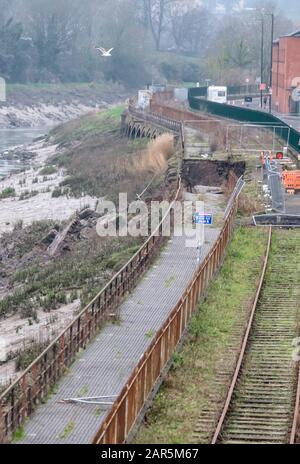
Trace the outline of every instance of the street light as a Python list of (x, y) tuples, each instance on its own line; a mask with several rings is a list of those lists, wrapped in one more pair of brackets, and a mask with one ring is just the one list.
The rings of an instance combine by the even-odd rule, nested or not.
[(273, 66), (273, 52), (274, 32), (274, 13), (265, 13), (266, 16), (271, 16), (271, 48), (270, 67), (270, 87), (269, 106), (269, 113), (273, 112), (272, 111), (272, 95), (273, 75), (272, 70)]
[[(261, 15), (262, 26), (261, 49), (261, 84), (263, 79), (264, 65), (264, 16), (271, 16), (271, 54), (270, 65), (269, 86), (270, 91), (269, 98), (269, 112), (272, 113), (272, 87), (273, 81), (272, 77), (273, 59), (273, 53), (274, 31), (274, 13), (267, 13), (264, 9), (252, 8), (244, 8), (244, 10), (249, 11), (258, 11)], [(263, 105), (263, 92), (261, 89), (261, 109)]]
[(248, 78), (246, 78), (246, 90), (247, 96), (249, 93), (249, 85), (250, 79)]
[(261, 21), (261, 28), (262, 26), (261, 33), (261, 87), (260, 92), (261, 108), (263, 108), (263, 89), (262, 85), (263, 83), (264, 65), (264, 20), (262, 15), (260, 19)]

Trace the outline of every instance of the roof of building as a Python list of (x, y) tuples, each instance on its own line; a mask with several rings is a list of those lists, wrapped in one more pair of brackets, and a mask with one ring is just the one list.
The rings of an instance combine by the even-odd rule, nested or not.
[[(296, 31), (290, 34), (287, 34), (280, 36), (280, 38), (287, 37), (299, 37), (300, 39), (300, 30)], [(273, 44), (279, 43), (279, 38), (273, 42), (275, 43)]]

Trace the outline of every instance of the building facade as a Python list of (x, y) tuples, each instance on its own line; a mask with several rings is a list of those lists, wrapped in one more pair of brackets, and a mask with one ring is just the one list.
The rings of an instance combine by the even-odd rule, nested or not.
[[(295, 113), (300, 114), (300, 95), (300, 31), (294, 32), (296, 33), (281, 37), (273, 43), (273, 65), (272, 69), (273, 81), (272, 89), (273, 93), (272, 98), (272, 103), (273, 109), (281, 113)], [(299, 93), (296, 89), (299, 89)]]

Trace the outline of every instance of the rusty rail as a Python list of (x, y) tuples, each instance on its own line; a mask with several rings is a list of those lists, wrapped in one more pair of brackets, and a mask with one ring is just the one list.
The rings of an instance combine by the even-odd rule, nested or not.
[(170, 315), (158, 332), (156, 336), (132, 373), (128, 381), (93, 439), (93, 444), (120, 444), (126, 442), (127, 437), (134, 425), (162, 372), (170, 360), (186, 329), (199, 300), (205, 293), (214, 275), (220, 266), (233, 231), (235, 215), (237, 210), (238, 198), (236, 198), (226, 219), (224, 225), (214, 246), (200, 267), (195, 273), (191, 281), (187, 287), (182, 297), (175, 307)]
[[(181, 180), (179, 176), (176, 192), (172, 203), (156, 229), (141, 247), (123, 267), (105, 286), (100, 292), (62, 332), (0, 396), (0, 443), (6, 443), (10, 441), (12, 435), (32, 413), (39, 404), (44, 402), (55, 384), (61, 378), (65, 371), (74, 361), (80, 349), (84, 349), (102, 325), (116, 309), (122, 299), (135, 285), (152, 260), (164, 239), (160, 233), (164, 222), (168, 217), (174, 202), (178, 199), (181, 188)], [(170, 121), (166, 121), (167, 126)]]
[(293, 419), (292, 429), (290, 437), (290, 444), (300, 443), (296, 440), (299, 440), (300, 436), (298, 435), (300, 431), (300, 365), (299, 367), (298, 376), (298, 380), (296, 394), (296, 399), (295, 408), (294, 412)]
[[(268, 241), (262, 270), (254, 301), (241, 346), (237, 363), (228, 391), (224, 406), (216, 427), (211, 444), (222, 443), (283, 443), (288, 442), (293, 445), (296, 441), (299, 428), (300, 381), (300, 369), (298, 365), (297, 379), (293, 379), (291, 374), (284, 376), (282, 366), (286, 359), (277, 349), (289, 327), (289, 322), (285, 317), (292, 307), (296, 307), (296, 301), (288, 301), (276, 308), (276, 312), (273, 314), (274, 303), (267, 304), (265, 297), (262, 293), (262, 288), (273, 291), (268, 282), (266, 273), (270, 252), (272, 236), (272, 227), (269, 227)], [(268, 354), (270, 365), (255, 356), (257, 345)], [(288, 404), (288, 400), (281, 393), (290, 391), (293, 398), (292, 404)], [(285, 306), (286, 311), (283, 315), (283, 329), (281, 335), (280, 317)], [(275, 274), (279, 270), (280, 266), (272, 270)], [(263, 323), (256, 318), (256, 314), (260, 317)], [(265, 308), (266, 319), (262, 316)], [(281, 380), (280, 387), (275, 384)], [(249, 362), (248, 354), (253, 357)], [(266, 320), (270, 322), (266, 329)], [(254, 372), (257, 360), (259, 364)], [(275, 351), (270, 350), (275, 345)], [(281, 394), (284, 398), (281, 404)], [(270, 310), (272, 310), (273, 321)], [(277, 412), (280, 406), (280, 413)]]

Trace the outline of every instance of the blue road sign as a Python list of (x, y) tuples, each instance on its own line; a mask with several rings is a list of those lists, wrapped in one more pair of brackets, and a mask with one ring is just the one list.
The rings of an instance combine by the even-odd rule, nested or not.
[(196, 224), (212, 225), (213, 221), (213, 217), (212, 214), (206, 214), (194, 213), (193, 216), (193, 222)]

